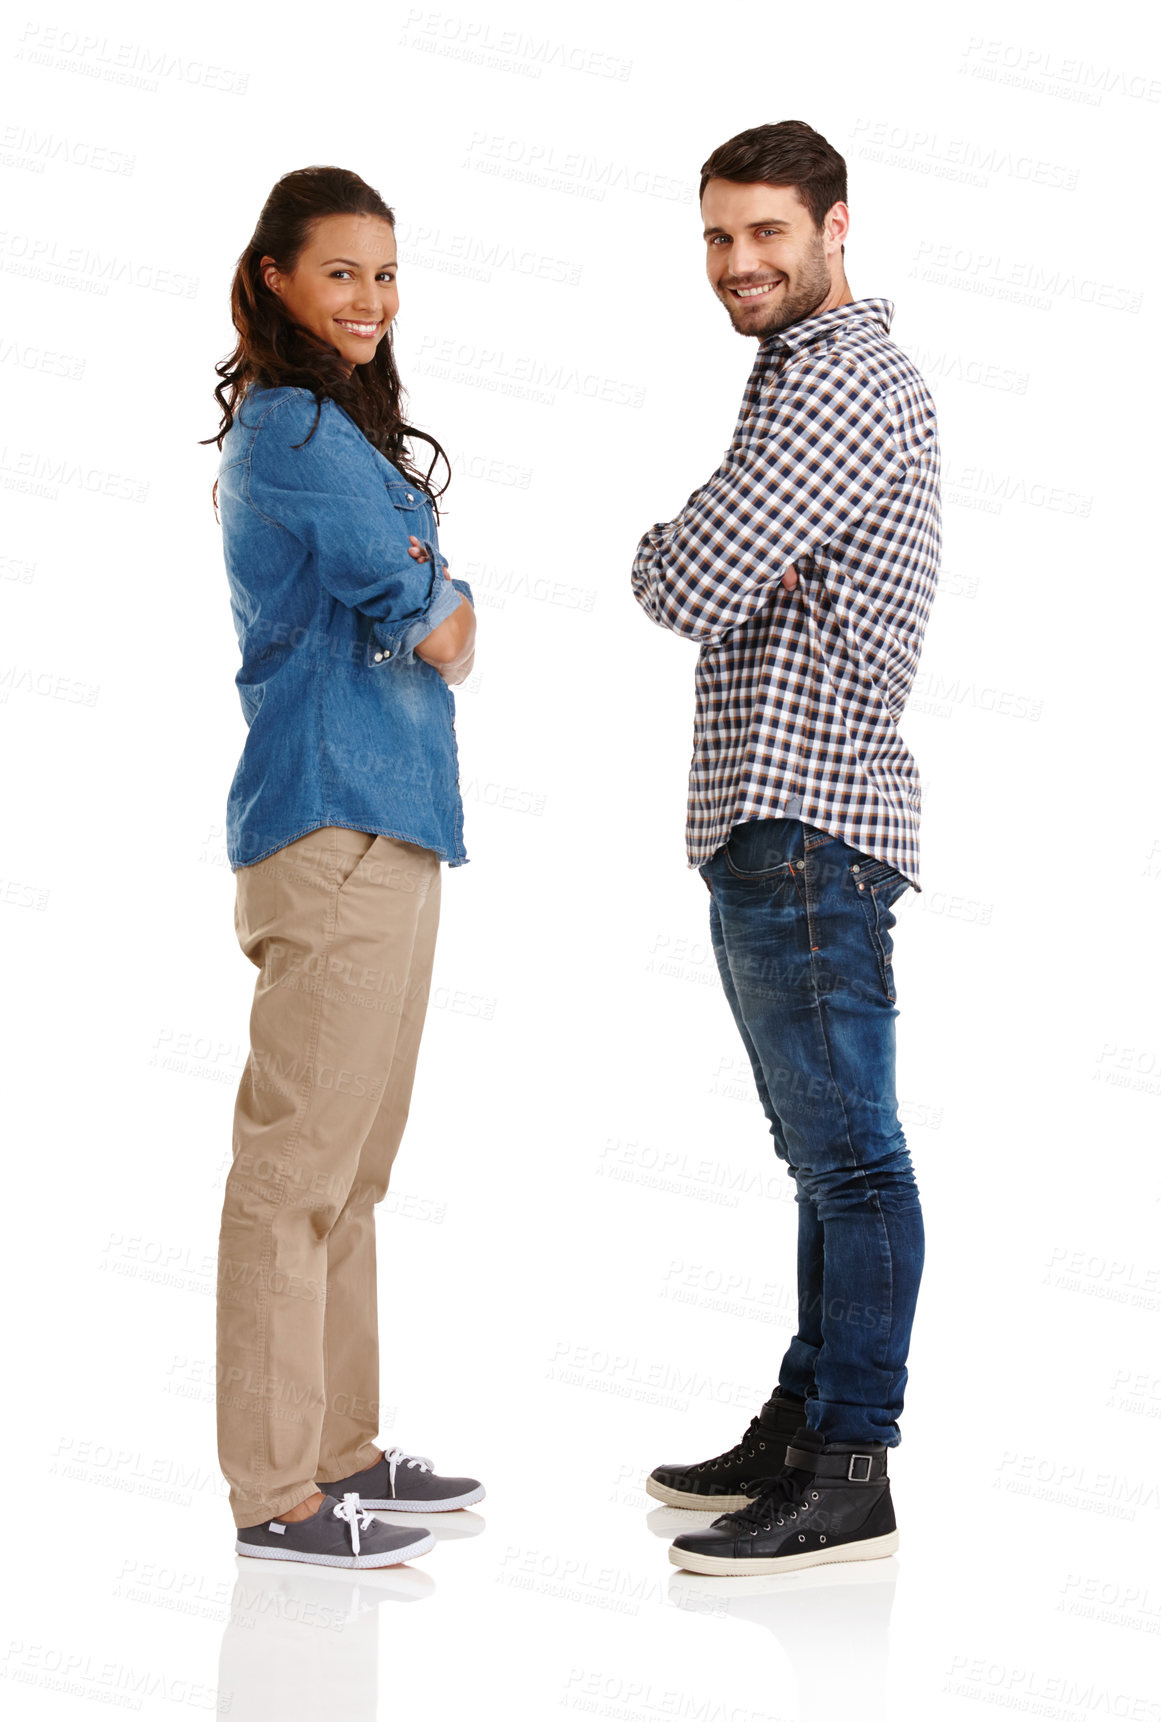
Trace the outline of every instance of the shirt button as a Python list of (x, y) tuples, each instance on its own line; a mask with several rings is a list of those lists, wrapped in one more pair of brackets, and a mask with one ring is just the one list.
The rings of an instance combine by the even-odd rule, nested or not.
[(860, 870), (860, 864), (853, 864), (851, 871), (854, 873), (858, 873)]
[(801, 859), (796, 863), (798, 870), (804, 870), (805, 866), (805, 861)]
[(410, 502), (414, 501), (414, 497), (412, 493), (408, 492), (406, 495), (406, 501)]

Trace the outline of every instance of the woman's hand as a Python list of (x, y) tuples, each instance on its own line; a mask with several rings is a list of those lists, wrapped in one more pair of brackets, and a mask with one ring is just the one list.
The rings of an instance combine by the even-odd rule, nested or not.
[[(451, 686), (466, 679), (473, 667), (476, 626), (474, 610), (466, 598), (461, 596), (459, 609), (437, 626), (414, 650), (415, 656), (432, 665)], [(426, 550), (415, 535), (410, 535), (409, 554), (420, 563), (430, 559)], [(444, 578), (451, 579), (449, 564), (442, 556)]]
[[(426, 550), (415, 535), (409, 535), (409, 553), (417, 562), (425, 563), (429, 558)], [(445, 558), (441, 557), (443, 564), (443, 571), (446, 578), (451, 579), (449, 566)]]

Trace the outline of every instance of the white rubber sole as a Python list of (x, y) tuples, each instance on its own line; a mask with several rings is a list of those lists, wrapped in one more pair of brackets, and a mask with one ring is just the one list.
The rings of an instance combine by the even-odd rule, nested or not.
[(726, 1512), (739, 1510), (753, 1504), (753, 1498), (744, 1494), (709, 1496), (673, 1489), (649, 1477), (645, 1483), (646, 1492), (650, 1497), (668, 1506), (708, 1512), (718, 1515)]
[(434, 1500), (373, 1499), (360, 1496), (360, 1507), (372, 1510), (399, 1512), (438, 1512), (455, 1510), (474, 1504), (485, 1497), (485, 1490), (482, 1485), (459, 1496)]
[(881, 1537), (831, 1546), (793, 1555), (736, 1558), (701, 1554), (670, 1547), (669, 1558), (672, 1564), (684, 1570), (704, 1575), (737, 1576), (752, 1574), (784, 1572), (828, 1563), (870, 1560), (887, 1557), (897, 1552), (899, 1539), (897, 1530)]
[(262, 1547), (236, 1542), (235, 1553), (262, 1559), (323, 1565), (345, 1569), (359, 1569), (378, 1568), (405, 1563), (432, 1550), (437, 1542), (434, 1535), (429, 1532), (411, 1542), (391, 1551), (347, 1557)]

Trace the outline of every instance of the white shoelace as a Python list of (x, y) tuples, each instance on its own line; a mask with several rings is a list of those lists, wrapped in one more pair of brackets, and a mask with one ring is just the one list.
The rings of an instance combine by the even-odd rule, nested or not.
[(333, 1507), (333, 1514), (349, 1524), (353, 1554), (358, 1555), (360, 1551), (360, 1530), (364, 1530), (374, 1523), (374, 1515), (370, 1510), (361, 1508), (359, 1495), (355, 1492), (348, 1492)]
[(396, 1447), (384, 1453), (383, 1457), (389, 1463), (389, 1486), (393, 1496), (395, 1491), (395, 1477), (398, 1466), (404, 1463), (410, 1468), (417, 1468), (428, 1471), (434, 1471), (433, 1462), (429, 1459), (409, 1454)]

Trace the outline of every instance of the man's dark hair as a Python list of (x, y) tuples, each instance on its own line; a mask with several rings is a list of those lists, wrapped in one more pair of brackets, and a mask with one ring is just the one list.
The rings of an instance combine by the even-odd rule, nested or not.
[(826, 213), (837, 202), (847, 202), (846, 164), (843, 157), (806, 122), (789, 120), (750, 128), (716, 148), (701, 168), (700, 199), (710, 178), (721, 178), (746, 183), (759, 182), (794, 186), (810, 214), (815, 230), (821, 230)]

